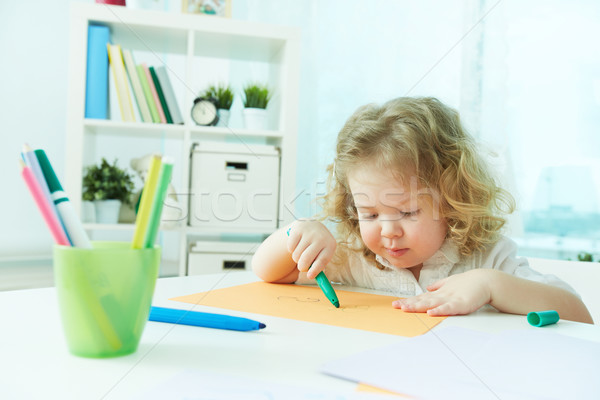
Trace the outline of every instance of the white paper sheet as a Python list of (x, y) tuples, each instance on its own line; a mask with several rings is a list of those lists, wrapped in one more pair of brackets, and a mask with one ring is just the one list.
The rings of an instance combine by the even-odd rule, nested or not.
[(228, 375), (209, 373), (193, 370), (186, 370), (168, 379), (140, 395), (139, 400), (162, 400), (166, 399), (173, 400), (389, 400), (398, 399), (397, 396), (367, 393), (352, 393), (342, 394), (329, 391), (310, 388), (310, 382), (303, 387), (266, 382), (262, 382)]
[(448, 327), (413, 338), (405, 339), (397, 344), (354, 355), (325, 364), (322, 369), (324, 373), (424, 399), (499, 399), (505, 400), (530, 399), (600, 399), (600, 343), (573, 338), (541, 330), (507, 331), (494, 335), (456, 327)]

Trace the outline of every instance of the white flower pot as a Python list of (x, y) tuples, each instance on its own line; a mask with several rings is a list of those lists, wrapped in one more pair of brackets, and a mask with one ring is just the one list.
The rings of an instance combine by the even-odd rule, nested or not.
[(219, 120), (216, 126), (221, 127), (227, 127), (229, 122), (230, 112), (230, 110), (224, 109), (218, 109)]
[(82, 201), (81, 209), (82, 221), (82, 222), (87, 223), (95, 223), (96, 219), (94, 202), (90, 201)]
[(161, 11), (165, 9), (165, 0), (127, 0), (126, 7), (130, 8), (139, 9), (153, 10), (157, 10)]
[(121, 204), (121, 200), (102, 200), (100, 201), (95, 201), (94, 203), (96, 214), (96, 223), (105, 224), (118, 224), (119, 215)]
[(244, 108), (243, 113), (244, 125), (246, 129), (255, 130), (266, 130), (267, 114), (266, 109), (252, 108)]

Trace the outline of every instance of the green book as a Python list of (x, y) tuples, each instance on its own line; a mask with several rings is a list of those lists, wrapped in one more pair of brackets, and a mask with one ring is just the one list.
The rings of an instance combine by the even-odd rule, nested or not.
[(149, 67), (150, 73), (152, 78), (162, 107), (168, 124), (173, 124), (173, 120), (169, 111), (161, 85), (155, 70), (153, 66)]
[(160, 119), (156, 105), (153, 98), (152, 94), (146, 75), (145, 71), (142, 65), (137, 65), (136, 68), (145, 97), (149, 107), (153, 123), (160, 123)]

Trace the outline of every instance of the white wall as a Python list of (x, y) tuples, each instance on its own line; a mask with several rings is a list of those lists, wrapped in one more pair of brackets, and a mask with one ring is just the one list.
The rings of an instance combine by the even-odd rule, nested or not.
[(30, 1), (0, 1), (0, 52), (2, 60), (0, 64), (0, 120), (2, 144), (0, 148), (0, 170), (2, 174), (3, 195), (0, 200), (0, 257), (20, 255), (50, 254), (52, 240), (20, 176), (18, 162), (23, 142), (46, 150), (59, 175), (63, 174), (65, 139), (66, 106), (68, 14), (69, 2), (65, 0), (59, 1), (34, 0)]
[[(51, 253), (52, 239), (39, 213), (20, 176), (18, 162), (23, 144), (28, 143), (32, 147), (45, 149), (59, 177), (64, 176), (66, 111), (68, 76), (67, 68), (69, 5), (72, 1), (95, 2), (91, 0), (60, 0), (56, 1), (33, 0), (29, 1), (0, 1), (0, 74), (0, 133), (2, 141), (0, 148), (0, 168), (5, 194), (0, 199), (0, 259), (39, 257), (49, 257)], [(179, 1), (171, 0), (163, 7), (173, 7), (179, 10)], [(144, 2), (155, 6), (158, 2), (150, 0)]]

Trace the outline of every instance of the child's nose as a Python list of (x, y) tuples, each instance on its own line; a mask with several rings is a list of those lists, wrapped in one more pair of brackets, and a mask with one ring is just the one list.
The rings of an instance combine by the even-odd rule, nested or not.
[(390, 218), (382, 218), (381, 225), (381, 236), (388, 238), (399, 237), (403, 236), (403, 231), (401, 222), (399, 218), (388, 217)]

